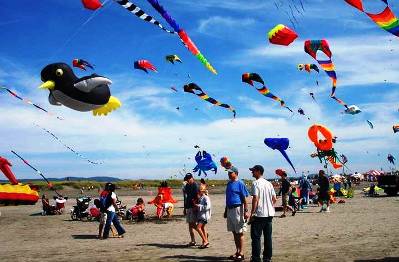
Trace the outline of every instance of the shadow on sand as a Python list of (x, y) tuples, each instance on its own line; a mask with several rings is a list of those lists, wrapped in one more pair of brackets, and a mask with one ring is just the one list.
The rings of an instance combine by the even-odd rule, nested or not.
[(146, 246), (162, 248), (169, 249), (184, 249), (190, 247), (186, 244), (174, 244), (156, 243), (149, 243), (147, 244), (139, 244), (136, 246)]
[(213, 261), (233, 261), (231, 260), (230, 260), (226, 257), (208, 256), (202, 256), (184, 255), (176, 255), (174, 256), (165, 256), (161, 258), (166, 259), (177, 259), (182, 262), (189, 262), (196, 261), (200, 262)]
[(399, 261), (399, 257), (384, 257), (386, 258), (378, 259), (372, 259), (358, 260), (354, 260), (354, 262), (397, 262)]
[(97, 239), (97, 235), (93, 235), (84, 234), (80, 235), (72, 235), (72, 238), (75, 239), (87, 239), (85, 240), (90, 239)]

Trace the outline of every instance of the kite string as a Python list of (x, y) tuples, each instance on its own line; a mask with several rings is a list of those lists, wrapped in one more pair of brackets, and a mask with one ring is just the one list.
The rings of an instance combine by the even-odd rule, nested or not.
[(85, 26), (101, 12), (102, 12), (102, 9), (105, 9), (107, 4), (112, 0), (107, 0), (103, 3), (103, 7), (94, 11), (85, 22), (78, 27), (70, 36), (70, 37), (66, 39), (62, 45), (58, 48), (50, 58), (50, 60), (53, 60), (57, 54), (59, 54), (80, 32)]
[(44, 176), (42, 172), (33, 166), (26, 160), (21, 156), (14, 151), (12, 149), (11, 152), (24, 162), (24, 163), (35, 171), (46, 181), (51, 189), (55, 191), (55, 192), (58, 196), (62, 196), (57, 191), (52, 185), (48, 179)]
[(51, 132), (43, 127), (35, 123), (32, 123), (36, 126), (40, 128), (49, 134), (57, 141), (66, 148), (72, 152), (79, 157), (83, 159), (92, 164), (96, 164), (94, 165), (100, 164), (104, 164), (101, 162), (95, 162), (87, 158), (78, 152), (76, 151), (72, 148), (64, 143), (61, 139)]

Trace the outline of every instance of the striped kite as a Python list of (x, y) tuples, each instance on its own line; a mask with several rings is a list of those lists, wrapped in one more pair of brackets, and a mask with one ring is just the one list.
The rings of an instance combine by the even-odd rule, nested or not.
[(235, 109), (231, 106), (227, 104), (224, 104), (218, 101), (213, 98), (209, 97), (198, 85), (194, 83), (189, 83), (191, 84), (184, 85), (184, 92), (191, 93), (196, 95), (202, 99), (216, 106), (224, 107), (225, 108), (233, 112), (234, 119), (236, 117), (236, 113)]
[(399, 23), (398, 19), (389, 7), (388, 0), (380, 0), (386, 4), (386, 8), (380, 13), (374, 14), (366, 12), (364, 9), (362, 0), (345, 0), (347, 3), (365, 14), (370, 17), (370, 19), (374, 21), (378, 26), (384, 30), (385, 30), (394, 35), (399, 37)]
[(317, 72), (318, 74), (319, 72), (319, 67), (318, 69), (317, 65), (313, 64), (298, 64), (298, 67), (297, 65), (298, 70), (302, 71), (303, 70), (308, 71), (306, 72), (310, 73), (312, 69), (313, 70)]
[(287, 106), (286, 106), (284, 101), (280, 98), (272, 94), (268, 88), (266, 87), (264, 82), (260, 75), (256, 73), (244, 73), (242, 76), (242, 82), (244, 82), (252, 86), (254, 86), (254, 82), (257, 82), (261, 84), (263, 86), (260, 88), (256, 88), (258, 92), (267, 97), (279, 102), (281, 106), (286, 108), (287, 109), (291, 112), (294, 112)]
[(156, 72), (157, 72), (157, 70), (153, 64), (147, 60), (138, 60), (134, 62), (134, 68), (142, 70), (148, 74), (148, 71), (146, 70), (150, 70)]
[(147, 14), (136, 5), (127, 0), (114, 0), (123, 7), (138, 17), (143, 20), (151, 23), (158, 26), (163, 30), (169, 33), (178, 35), (183, 43), (190, 52), (210, 71), (215, 74), (217, 74), (216, 70), (213, 67), (207, 60), (193, 42), (185, 31), (177, 23), (165, 9), (161, 6), (157, 0), (147, 0), (153, 7), (166, 21), (173, 29), (174, 31), (167, 30), (156, 20)]
[[(337, 78), (334, 64), (331, 59), (332, 55), (332, 53), (329, 47), (328, 41), (324, 39), (322, 40), (309, 40), (305, 41), (304, 45), (304, 49), (306, 53), (307, 53), (317, 61), (322, 68), (332, 80), (332, 85), (331, 98), (335, 100), (339, 103), (347, 108), (347, 104), (346, 103), (335, 96), (336, 89), (337, 83)], [(317, 53), (320, 50), (329, 58), (326, 60), (317, 59)]]

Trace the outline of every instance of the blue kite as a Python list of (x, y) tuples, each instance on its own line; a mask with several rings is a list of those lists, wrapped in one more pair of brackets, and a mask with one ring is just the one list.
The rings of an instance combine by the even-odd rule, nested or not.
[(197, 162), (197, 165), (194, 167), (193, 172), (198, 172), (198, 176), (201, 176), (202, 172), (206, 175), (204, 176), (207, 177), (207, 175), (206, 171), (213, 171), (216, 175), (217, 171), (217, 167), (216, 163), (212, 160), (212, 156), (208, 153), (205, 151), (198, 151), (198, 152), (195, 157), (195, 161)]
[(289, 139), (287, 138), (265, 138), (264, 141), (265, 145), (274, 150), (276, 150), (277, 149), (284, 157), (291, 166), (293, 169), (296, 174), (296, 172), (295, 167), (294, 167), (285, 150), (287, 150), (289, 146)]

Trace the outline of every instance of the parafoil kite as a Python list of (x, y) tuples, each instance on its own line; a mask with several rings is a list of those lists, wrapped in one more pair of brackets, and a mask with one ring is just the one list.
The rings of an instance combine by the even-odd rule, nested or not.
[(157, 70), (153, 64), (147, 60), (138, 60), (134, 62), (134, 68), (137, 69), (142, 70), (148, 74), (148, 71), (146, 70), (150, 70), (156, 72), (157, 72)]
[(373, 129), (374, 129), (374, 127), (373, 123), (369, 120), (367, 120), (367, 122), (370, 128)]
[[(309, 40), (305, 41), (304, 48), (305, 52), (315, 59), (322, 68), (332, 80), (332, 85), (331, 98), (335, 100), (342, 105), (346, 107), (347, 107), (346, 103), (336, 97), (335, 95), (337, 83), (337, 77), (336, 75), (334, 63), (332, 61), (331, 57), (333, 56), (328, 43), (327, 40), (323, 39), (324, 40)], [(327, 60), (323, 60), (317, 59), (317, 53), (319, 50), (323, 52), (329, 59)]]
[(77, 78), (71, 68), (66, 63), (53, 63), (55, 64), (50, 64), (43, 68), (41, 72), (41, 78), (44, 83), (39, 88), (50, 90), (48, 99), (50, 104), (59, 106), (62, 105), (81, 112), (92, 111), (94, 115), (106, 115), (121, 106), (121, 102), (115, 97), (111, 96), (109, 85), (113, 82), (107, 78), (94, 74), (80, 78)]
[(196, 160), (197, 165), (194, 167), (193, 172), (198, 172), (198, 176), (202, 176), (201, 175), (203, 172), (206, 178), (207, 176), (206, 170), (207, 171), (213, 171), (216, 175), (217, 171), (217, 167), (215, 163), (212, 159), (212, 156), (208, 153), (205, 151), (198, 151), (195, 157), (195, 162)]
[(167, 61), (173, 64), (176, 62), (182, 63), (181, 59), (176, 55), (167, 55), (165, 58)]
[(286, 108), (287, 109), (291, 112), (294, 112), (287, 106), (286, 106), (284, 101), (280, 98), (272, 94), (268, 88), (266, 87), (264, 82), (260, 75), (256, 73), (244, 73), (242, 76), (242, 82), (244, 82), (252, 86), (254, 86), (254, 82), (257, 82), (261, 84), (263, 86), (260, 88), (254, 87), (256, 88), (258, 92), (267, 97), (279, 102), (281, 106)]
[(189, 84), (184, 85), (184, 92), (191, 93), (196, 95), (200, 98), (216, 106), (219, 106), (225, 108), (233, 112), (233, 115), (235, 119), (236, 113), (235, 109), (231, 106), (227, 104), (224, 104), (218, 101), (213, 98), (208, 96), (198, 85), (194, 83), (191, 83)]
[(264, 141), (265, 145), (274, 150), (276, 150), (277, 149), (284, 157), (293, 169), (296, 174), (296, 172), (295, 168), (288, 156), (285, 150), (287, 150), (289, 146), (289, 139), (287, 138), (265, 138)]
[(300, 108), (297, 110), (299, 114), (307, 117), (308, 120), (310, 120), (309, 116), (308, 118), (306, 115), (303, 109), (301, 108)]
[[(326, 127), (322, 125), (316, 124), (310, 127), (308, 131), (308, 135), (309, 139), (313, 142), (317, 149), (317, 153), (311, 154), (311, 157), (318, 157), (321, 163), (323, 163), (323, 159), (326, 167), (328, 160), (333, 167), (333, 168), (337, 169), (343, 167), (342, 163), (338, 163), (340, 161), (334, 148), (333, 147), (333, 143), (336, 141), (331, 131)], [(319, 136), (319, 132), (324, 138), (323, 140)]]
[(1, 87), (0, 85), (0, 90), (5, 90), (12, 96), (28, 104), (33, 106), (38, 109), (52, 116), (55, 116), (57, 119), (62, 120), (63, 120), (63, 118), (58, 116), (56, 116), (52, 113), (48, 111), (40, 106), (32, 102), (28, 99), (26, 99), (18, 95), (13, 91), (5, 87)]
[(295, 31), (294, 31), (288, 27), (282, 24), (279, 24), (269, 31), (268, 36), (269, 42), (273, 44), (282, 45), (287, 46), (291, 44), (298, 36)]
[(396, 36), (399, 36), (399, 23), (398, 19), (389, 7), (388, 0), (380, 0), (386, 4), (386, 8), (380, 13), (374, 14), (366, 12), (364, 9), (362, 0), (345, 0), (347, 3), (360, 11), (366, 14), (372, 20), (381, 28)]
[(136, 5), (127, 0), (114, 0), (119, 4), (130, 12), (138, 17), (143, 20), (151, 23), (159, 27), (163, 30), (169, 33), (178, 34), (185, 47), (199, 60), (208, 70), (215, 74), (217, 74), (216, 70), (213, 67), (207, 60), (187, 34), (184, 29), (180, 27), (177, 23), (164, 8), (165, 7), (161, 6), (157, 0), (147, 0), (153, 7), (167, 22), (173, 29), (174, 31), (167, 30), (156, 20), (147, 14)]
[(399, 125), (393, 125), (393, 132), (395, 133), (399, 132)]
[(396, 160), (394, 156), (390, 154), (388, 154), (387, 158), (388, 162), (394, 165), (395, 165), (395, 160)]
[(318, 69), (317, 65), (313, 64), (298, 64), (298, 67), (297, 65), (298, 70), (302, 71), (303, 70), (308, 71), (306, 72), (310, 73), (312, 69), (313, 70), (317, 72), (318, 74), (319, 72), (319, 67)]
[(96, 10), (102, 7), (102, 3), (98, 0), (81, 0), (83, 5), (86, 9), (92, 10)]
[(93, 70), (94, 70), (94, 66), (92, 65), (88, 62), (82, 59), (73, 59), (72, 63), (73, 67), (76, 67), (81, 69), (85, 71), (86, 71), (86, 67), (88, 67), (92, 69)]
[(348, 107), (347, 108), (344, 112), (347, 114), (355, 115), (361, 113), (361, 111), (359, 107), (355, 105), (352, 105)]

